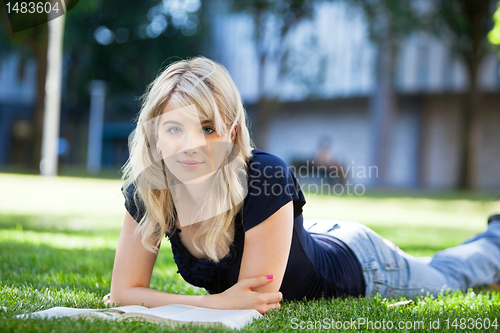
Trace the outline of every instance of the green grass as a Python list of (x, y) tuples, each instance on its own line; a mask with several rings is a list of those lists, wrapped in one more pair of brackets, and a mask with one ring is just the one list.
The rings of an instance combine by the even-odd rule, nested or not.
[[(109, 167), (105, 166), (96, 174), (89, 174), (85, 166), (75, 165), (59, 164), (58, 171), (58, 176), (71, 177), (89, 178), (106, 179), (111, 179), (115, 180), (120, 179), (121, 174), (119, 167)], [(0, 173), (9, 174), (36, 175), (40, 174), (39, 168), (29, 167), (22, 165), (9, 165), (7, 166), (0, 166)]]
[[(123, 201), (120, 191), (121, 183), (117, 180), (59, 177), (55, 179), (24, 175), (0, 174), (2, 193), (0, 200), (0, 332), (91, 332), (228, 331), (223, 328), (209, 329), (188, 325), (175, 329), (157, 324), (134, 322), (112, 322), (62, 319), (58, 320), (24, 320), (13, 318), (14, 315), (60, 306), (87, 308), (102, 308), (101, 298), (108, 293), (115, 248), (124, 214)], [(487, 214), (500, 210), (500, 202), (494, 193), (410, 192), (386, 192), (367, 193), (363, 197), (306, 195), (305, 218), (352, 220), (364, 223), (412, 255), (431, 255), (437, 251), (457, 244), (485, 228)], [(402, 299), (366, 298), (354, 298), (291, 302), (284, 302), (280, 311), (272, 312), (248, 326), (242, 331), (293, 331), (297, 325), (320, 328), (319, 324), (362, 318), (376, 326), (381, 320), (416, 324), (422, 321), (425, 329), (433, 332), (448, 331), (446, 319), (450, 319), (448, 328), (453, 329), (453, 320), (458, 319), (457, 323), (460, 330), (460, 318), (470, 318), (482, 322), (500, 317), (500, 293), (481, 289), (465, 293), (457, 292), (431, 297), (415, 298), (413, 305), (391, 309), (386, 306)], [(183, 281), (177, 273), (168, 242), (164, 242), (154, 270), (151, 287), (162, 291), (186, 294), (203, 294), (204, 290), (193, 287)], [(348, 331), (371, 331), (370, 327), (357, 325)], [(438, 321), (440, 329), (429, 329), (429, 323)], [(497, 331), (483, 328), (477, 331)], [(465, 331), (475, 331), (467, 326)]]

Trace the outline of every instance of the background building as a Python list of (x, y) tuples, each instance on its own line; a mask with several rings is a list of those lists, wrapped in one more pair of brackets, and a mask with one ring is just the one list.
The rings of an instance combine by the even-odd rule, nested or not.
[[(373, 154), (374, 146), (371, 103), (378, 84), (376, 77), (376, 63), (377, 47), (368, 39), (368, 27), (361, 11), (343, 2), (315, 1), (312, 19), (305, 19), (293, 27), (281, 44), (271, 25), (264, 39), (265, 46), (272, 52), (287, 49), (287, 57), (269, 58), (265, 61), (263, 86), (259, 87), (259, 58), (254, 38), (255, 22), (250, 14), (229, 11), (231, 1), (194, 1), (187, 1), (183, 13), (179, 12), (181, 1), (165, 0), (144, 14), (151, 24), (139, 26), (129, 37), (145, 41), (168, 33), (173, 25), (187, 37), (196, 33), (199, 37), (198, 49), (191, 50), (191, 55), (203, 54), (225, 65), (239, 89), (251, 119), (251, 129), (254, 133), (260, 126), (255, 113), (261, 92), (278, 100), (277, 109), (264, 123), (269, 128), (264, 148), (291, 163), (295, 160), (312, 160), (320, 142), (326, 138), (331, 141), (331, 155), (346, 169), (374, 166)], [(385, 186), (451, 188), (457, 186), (460, 153), (461, 109), (468, 84), (465, 66), (444, 41), (423, 33), (412, 33), (401, 43), (398, 57), (394, 63), (396, 74), (395, 85), (397, 106), (390, 130), (390, 139)], [(23, 61), (18, 52), (14, 51), (2, 58), (0, 68), (0, 166), (27, 164), (31, 155), (29, 141), (32, 136), (36, 65), (34, 61)], [(483, 108), (477, 111), (479, 128), (473, 183), (476, 188), (500, 188), (500, 94), (499, 59), (492, 49), (484, 59), (479, 72), (479, 81), (483, 96)], [(144, 85), (135, 93), (123, 97), (116, 94), (106, 105), (101, 159), (103, 166), (120, 167), (127, 159), (127, 138), (133, 128), (132, 120), (140, 105), (136, 100)], [(85, 165), (88, 125), (88, 100), (88, 95), (77, 93), (63, 83), (60, 156), (64, 165)], [(373, 177), (355, 177), (347, 176), (354, 183), (375, 184)], [(102, 42), (94, 35), (101, 47), (118, 47), (118, 29), (116, 29), (116, 40)], [(64, 83), (74, 74), (65, 63)], [(117, 70), (133, 71), (133, 64), (124, 63)], [(126, 113), (119, 101), (124, 99), (130, 100)], [(158, 53), (162, 59), (169, 58), (165, 53)], [(144, 82), (150, 82), (153, 77), (145, 77)], [(73, 116), (74, 110), (79, 110), (78, 117)], [(104, 28), (96, 26), (96, 33)], [(68, 55), (65, 61), (72, 63)]]
[[(310, 77), (300, 80), (291, 80), (287, 77), (268, 85), (266, 89), (274, 90), (283, 102), (272, 120), (267, 149), (289, 162), (298, 157), (311, 159), (322, 137), (331, 137), (333, 144), (333, 154), (343, 165), (370, 166), (372, 146), (370, 108), (370, 97), (377, 83), (375, 77), (375, 50), (368, 38), (367, 26), (361, 12), (341, 2), (317, 4), (314, 19), (302, 22), (290, 35), (287, 42), (296, 52), (291, 62), (296, 66), (293, 70), (316, 77), (316, 84), (303, 85), (315, 81)], [(466, 70), (463, 63), (452, 54), (448, 46), (438, 39), (422, 33), (415, 33), (405, 40), (396, 63), (396, 86), (398, 106), (392, 129), (388, 168), (389, 179), (387, 185), (409, 187), (454, 187), (457, 183), (461, 106), (467, 86)], [(244, 14), (220, 14), (220, 6), (213, 16), (213, 56), (228, 68), (250, 109), (257, 98), (256, 56), (252, 38), (252, 19)], [(484, 109), (477, 111), (481, 120), (478, 167), (475, 173), (475, 186), (479, 188), (500, 188), (500, 93), (499, 60), (496, 52), (492, 50), (481, 65), (479, 77), (480, 86), (484, 94)], [(371, 179), (355, 177), (352, 181), (370, 185)], [(273, 71), (274, 64), (269, 63), (269, 72)]]

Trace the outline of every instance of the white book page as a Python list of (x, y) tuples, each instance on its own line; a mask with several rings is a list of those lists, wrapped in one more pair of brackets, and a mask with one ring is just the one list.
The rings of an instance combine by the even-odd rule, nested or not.
[(139, 312), (146, 314), (172, 320), (186, 322), (223, 323), (232, 328), (240, 328), (242, 327), (253, 318), (259, 318), (263, 316), (256, 310), (220, 310), (196, 307), (185, 305), (168, 305), (160, 307), (152, 308)]
[(107, 309), (101, 309), (97, 311), (116, 310), (117, 310), (121, 311), (125, 313), (132, 313), (130, 312), (139, 313), (145, 313), (142, 311), (148, 310), (148, 308), (146, 307), (134, 305), (131, 305), (129, 306), (115, 307)]
[(57, 318), (70, 316), (88, 313), (98, 311), (98, 309), (82, 309), (62, 307), (56, 307), (49, 309), (40, 311), (28, 314), (24, 314), (16, 316), (18, 318), (28, 318), (32, 317), (41, 318)]
[(219, 310), (183, 305), (179, 305), (175, 304), (152, 308), (148, 308), (141, 306), (127, 306), (104, 309), (82, 309), (62, 307), (57, 307), (28, 314), (24, 314), (16, 316), (18, 318), (57, 318), (93, 313), (97, 313), (97, 317), (106, 318), (113, 320), (118, 316), (108, 316), (101, 312), (123, 312), (125, 317), (128, 314), (143, 314), (180, 322), (194, 322), (217, 323), (222, 323), (231, 328), (240, 328), (244, 326), (253, 319), (263, 317), (257, 310)]
[(18, 315), (17, 318), (27, 318), (31, 317), (42, 318), (57, 318), (64, 317), (73, 316), (95, 312), (105, 312), (111, 310), (118, 310), (125, 313), (136, 312), (143, 313), (140, 311), (149, 310), (145, 307), (141, 306), (122, 306), (124, 307), (119, 307), (103, 309), (85, 309), (62, 307), (56, 307), (49, 309), (27, 314)]
[(243, 314), (255, 312), (259, 313), (255, 310), (220, 310), (196, 307), (185, 305), (167, 305), (148, 309), (140, 313), (144, 313), (164, 318), (188, 321), (202, 321), (213, 322), (231, 318), (237, 317)]

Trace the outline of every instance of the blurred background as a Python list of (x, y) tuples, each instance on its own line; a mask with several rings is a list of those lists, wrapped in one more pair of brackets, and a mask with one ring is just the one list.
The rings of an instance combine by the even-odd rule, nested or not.
[[(500, 78), (499, 74), (500, 14), (497, 1), (489, 0), (190, 0), (148, 0), (144, 1), (82, 0), (63, 17), (60, 71), (60, 112), (56, 112), (52, 124), (56, 124), (52, 145), (57, 157), (52, 174), (119, 178), (120, 168), (128, 158), (128, 136), (134, 128), (134, 118), (139, 110), (139, 98), (161, 69), (174, 61), (200, 55), (216, 60), (228, 69), (240, 91), (250, 118), (252, 137), (258, 148), (276, 154), (298, 170), (303, 166), (314, 179), (314, 164), (338, 168), (336, 183), (362, 184), (374, 188), (432, 189), (468, 189), (500, 192)], [(4, 7), (1, 14), (0, 39), (0, 172), (40, 174), (44, 133), (48, 130), (46, 85), (51, 37), (47, 23), (13, 34)]]
[[(498, 0), (142, 0), (66, 0), (66, 8), (74, 7), (64, 16), (13, 34), (6, 5), (0, 8), (0, 282), (0, 320), (25, 330), (26, 325), (1, 317), (56, 306), (92, 308), (102, 307), (101, 298), (108, 294), (115, 251), (125, 212), (119, 172), (128, 157), (128, 139), (140, 106), (139, 98), (163, 67), (175, 61), (201, 55), (216, 60), (228, 69), (241, 93), (248, 114), (252, 137), (257, 147), (277, 155), (294, 167), (308, 202), (304, 209), (304, 219), (352, 220), (368, 226), (412, 255), (427, 256), (463, 241), (486, 228), (488, 215), (500, 212), (500, 14)], [(181, 280), (168, 242), (164, 242), (153, 272), (151, 288), (180, 294), (202, 294), (206, 292)], [(475, 306), (497, 295), (479, 291), (466, 297)], [(444, 300), (453, 307), (471, 305), (452, 300)], [(16, 25), (30, 25), (21, 15)]]

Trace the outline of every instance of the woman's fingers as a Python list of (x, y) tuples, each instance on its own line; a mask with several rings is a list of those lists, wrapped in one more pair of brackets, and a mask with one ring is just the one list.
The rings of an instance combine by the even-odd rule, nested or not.
[[(271, 310), (280, 309), (280, 305), (279, 303), (282, 299), (282, 293), (278, 291), (279, 292), (253, 292), (257, 298), (257, 310), (261, 313), (266, 313)], [(251, 290), (253, 289), (269, 283), (274, 279), (274, 276), (261, 276), (245, 280), (243, 288)]]
[(261, 276), (240, 280), (238, 283), (221, 294), (217, 298), (219, 304), (214, 305), (217, 308), (243, 308), (247, 309), (251, 308), (257, 310), (261, 313), (265, 313), (271, 310), (280, 308), (280, 302), (282, 298), (281, 292), (255, 292), (253, 289), (267, 284), (273, 281), (274, 277), (272, 274), (267, 276)]
[(265, 298), (266, 303), (270, 304), (274, 303), (278, 303), (281, 301), (282, 297), (282, 293), (280, 292), (273, 292), (269, 293), (263, 293), (266, 299)]
[[(243, 280), (239, 282), (241, 282), (243, 288), (251, 290), (258, 287), (265, 285), (273, 281), (275, 275), (268, 275), (266, 276), (260, 276)], [(259, 301), (264, 304), (279, 304), (282, 298), (282, 293), (278, 291), (278, 292), (258, 292)], [(276, 308), (276, 305), (272, 307), (272, 308)]]
[(261, 313), (265, 313), (271, 310), (278, 309), (280, 309), (280, 305), (279, 302), (280, 302), (282, 298), (282, 294), (279, 292), (274, 292), (270, 293), (259, 293), (258, 298), (259, 296), (259, 300), (257, 304), (257, 310)]
[(280, 303), (271, 303), (269, 304), (264, 304), (260, 306), (257, 310), (261, 313), (266, 313), (269, 311), (275, 310), (279, 310), (281, 308)]
[(273, 304), (268, 304), (268, 311), (275, 310), (279, 310), (281, 308), (280, 303), (271, 303)]
[(106, 305), (110, 304), (110, 294), (108, 294), (104, 296), (103, 299), (103, 303)]

